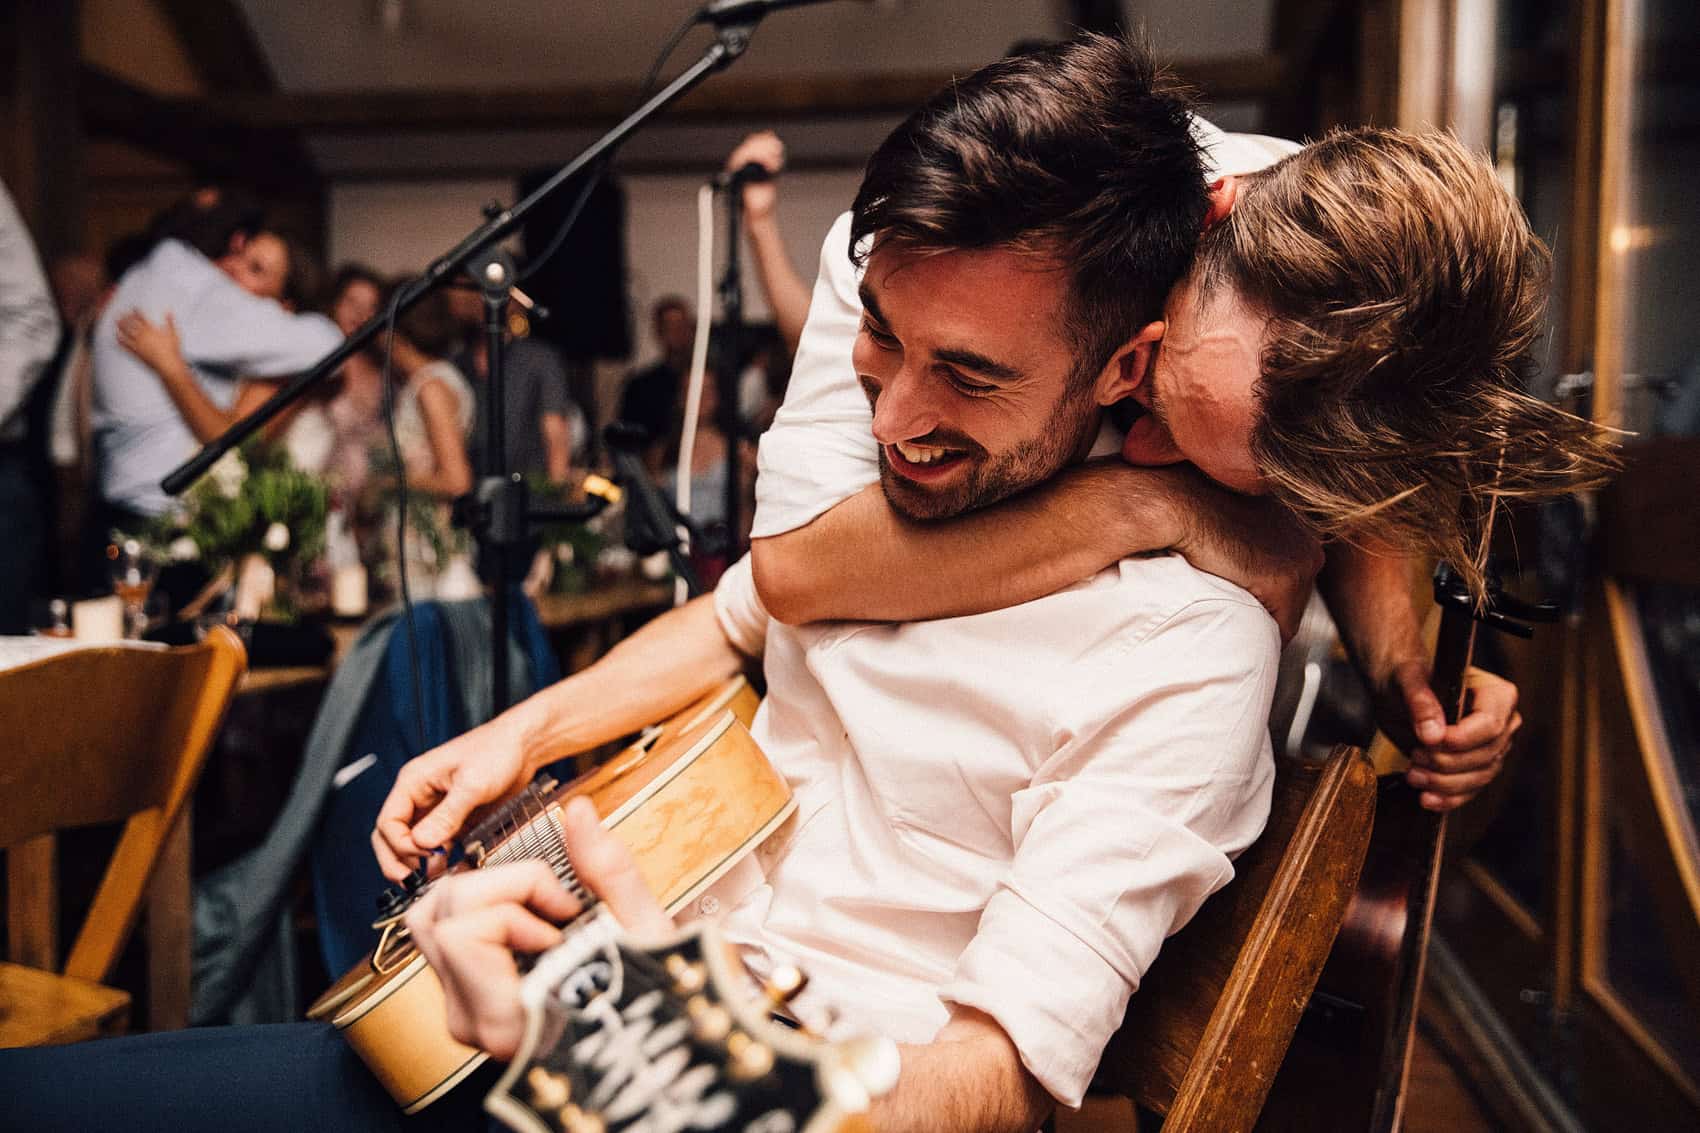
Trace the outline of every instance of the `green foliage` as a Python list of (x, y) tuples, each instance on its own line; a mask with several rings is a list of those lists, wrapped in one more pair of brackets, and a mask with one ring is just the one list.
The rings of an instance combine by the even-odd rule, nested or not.
[[(549, 550), (555, 557), (555, 568), (550, 590), (556, 593), (577, 593), (587, 588), (595, 564), (606, 544), (606, 538), (586, 523), (551, 523), (540, 528), (537, 533), (539, 546)], [(545, 477), (533, 475), (527, 477), (527, 488), (536, 504), (560, 504), (569, 501), (561, 486), (552, 483)]]
[[(322, 479), (295, 468), (281, 447), (252, 442), (221, 460), (188, 494), (183, 533), (193, 540), (202, 559), (211, 571), (251, 553), (263, 553), (279, 571), (292, 562), (311, 562), (323, 553), (329, 493)], [(281, 546), (267, 543), (277, 524), (289, 535)]]

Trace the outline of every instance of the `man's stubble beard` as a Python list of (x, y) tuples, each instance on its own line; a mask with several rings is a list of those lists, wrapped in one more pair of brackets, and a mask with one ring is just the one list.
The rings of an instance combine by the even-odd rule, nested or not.
[(1096, 413), (1090, 389), (1066, 391), (1042, 432), (994, 460), (982, 457), (966, 478), (942, 491), (930, 491), (897, 474), (890, 466), (884, 446), (879, 449), (880, 482), (885, 497), (894, 510), (908, 519), (925, 522), (944, 520), (991, 505), (1050, 479), (1090, 447), (1086, 432)]

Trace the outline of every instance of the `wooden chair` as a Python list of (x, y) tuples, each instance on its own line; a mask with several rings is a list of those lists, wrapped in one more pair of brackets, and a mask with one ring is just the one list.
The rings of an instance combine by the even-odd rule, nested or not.
[[(122, 648), (77, 649), (0, 673), (0, 715), (6, 735), (0, 761), (0, 844), (8, 863), (8, 963), (0, 963), (0, 1047), (65, 1043), (123, 1030), (128, 1022), (129, 994), (104, 986), (130, 935), (145, 891), (158, 866), (149, 914), (150, 997), (155, 1019), (183, 1025), (187, 1010), (189, 954), (189, 871), (187, 802), (236, 685), (246, 668), (245, 650), (234, 633), (219, 626), (198, 646), (156, 651)], [(88, 914), (61, 969), (58, 960), (55, 831), (122, 820), (126, 824)]]
[(1164, 1133), (1232, 1133), (1253, 1128), (1344, 916), (1364, 858), (1373, 821), (1376, 793), (1375, 774), (1358, 749), (1340, 746), (1320, 765), (1279, 758), (1271, 815), (1263, 836), (1236, 861), (1236, 880), (1209, 900), (1184, 930), (1169, 939), (1131, 1001), (1127, 1017), (1103, 1056), (1093, 1090), (1125, 1095), (1143, 1108), (1164, 1115)]

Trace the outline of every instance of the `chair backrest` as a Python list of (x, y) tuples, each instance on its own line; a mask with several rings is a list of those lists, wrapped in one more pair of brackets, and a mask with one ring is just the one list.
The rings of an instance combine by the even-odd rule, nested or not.
[(1279, 759), (1270, 819), (1261, 838), (1236, 861), (1236, 880), (1209, 900), (1188, 925), (1168, 941), (1132, 999), (1125, 1021), (1103, 1055), (1094, 1089), (1128, 1096), (1144, 1107), (1165, 1115), (1165, 1133), (1228, 1133), (1253, 1127), (1343, 918), (1361, 867), (1375, 813), (1376, 779), (1360, 750), (1342, 746), (1320, 765)]
[(167, 835), (181, 815), (246, 663), (244, 647), (232, 631), (218, 626), (200, 645), (157, 651), (113, 647), (74, 650), (0, 673), (0, 720), (5, 721), (4, 755), (0, 759), (0, 847), (7, 855), (9, 952), (18, 963), (56, 968), (56, 894), (53, 882), (53, 831), (102, 823), (125, 823), (113, 857), (63, 969), (65, 974), (99, 982), (108, 978), (134, 924), (141, 897)]

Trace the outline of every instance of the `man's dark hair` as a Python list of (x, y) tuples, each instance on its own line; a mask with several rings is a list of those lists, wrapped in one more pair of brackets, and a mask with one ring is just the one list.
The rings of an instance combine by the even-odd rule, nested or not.
[(172, 237), (193, 247), (209, 259), (219, 259), (229, 251), (232, 238), (238, 235), (250, 237), (260, 231), (264, 222), (264, 210), (259, 201), (242, 190), (225, 187), (205, 187), (186, 197), (157, 215), (150, 224), (149, 235), (153, 244)]
[(1004, 247), (1069, 270), (1073, 281), (1068, 330), (1077, 350), (1076, 376), (1096, 374), (1139, 325), (1160, 318), (1167, 293), (1188, 269), (1208, 208), (1202, 152), (1192, 133), (1188, 94), (1157, 67), (1146, 44), (1131, 40), (1084, 34), (1074, 40), (998, 61), (943, 89), (902, 123), (871, 156), (852, 211), (851, 256), (860, 266), (871, 250), (868, 237), (925, 252)]
[(104, 269), (109, 282), (115, 284), (134, 266), (147, 258), (154, 242), (150, 235), (144, 232), (134, 232), (116, 238), (107, 246), (103, 258)]

